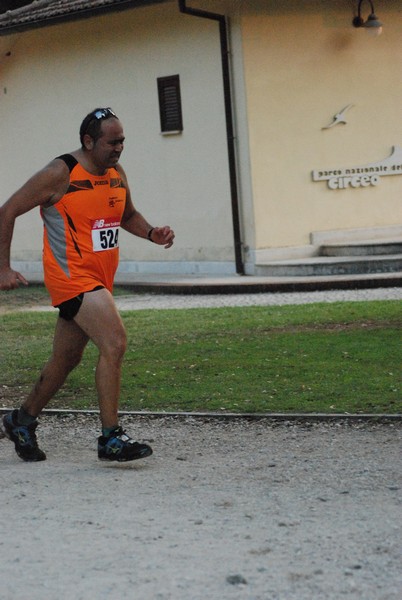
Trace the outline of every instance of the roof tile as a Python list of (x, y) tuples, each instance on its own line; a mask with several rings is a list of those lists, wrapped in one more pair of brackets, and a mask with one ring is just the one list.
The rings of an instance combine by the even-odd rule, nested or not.
[(45, 25), (75, 18), (81, 18), (105, 11), (121, 10), (125, 8), (134, 8), (141, 5), (160, 3), (165, 0), (34, 0), (31, 3), (23, 7), (8, 11), (0, 15), (0, 35), (10, 33), (14, 30), (22, 30)]

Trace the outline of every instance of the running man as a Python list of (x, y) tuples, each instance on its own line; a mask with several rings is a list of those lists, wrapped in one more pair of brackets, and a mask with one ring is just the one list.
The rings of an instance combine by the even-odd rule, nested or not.
[(122, 124), (111, 108), (97, 108), (86, 116), (80, 127), (81, 147), (76, 151), (57, 157), (27, 181), (0, 209), (0, 290), (10, 290), (29, 283), (21, 274), (10, 267), (10, 247), (16, 218), (39, 206), (44, 225), (43, 260), (45, 283), (51, 297), (52, 304), (59, 309), (51, 356), (30, 393), (21, 406), (3, 417), (3, 425), (6, 436), (14, 442), (17, 455), (25, 461), (41, 461), (47, 459), (44, 451), (39, 448), (36, 436), (37, 418), (65, 381), (69, 373), (79, 364), (88, 341), (92, 340), (99, 352), (95, 380), (99, 404), (102, 433), (98, 439), (98, 457), (103, 460), (129, 461), (149, 456), (153, 452), (149, 445), (136, 442), (125, 433), (118, 421), (118, 409), (122, 362), (126, 347), (126, 333), (112, 296), (113, 282), (119, 259), (118, 236), (120, 227), (132, 234), (168, 248), (172, 247), (175, 235), (170, 226), (152, 227), (134, 206), (125, 172), (119, 162), (125, 139)]

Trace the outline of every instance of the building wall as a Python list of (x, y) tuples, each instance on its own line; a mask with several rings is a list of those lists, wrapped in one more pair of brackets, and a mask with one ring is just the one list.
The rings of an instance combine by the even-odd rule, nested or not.
[[(257, 257), (268, 256), (266, 250), (283, 247), (302, 247), (310, 242), (310, 234), (315, 231), (384, 227), (402, 224), (401, 199), (402, 176), (382, 177), (378, 186), (330, 190), (325, 182), (312, 182), (311, 170), (363, 165), (384, 159), (391, 154), (392, 146), (402, 144), (401, 104), (402, 100), (401, 38), (402, 8), (399, 1), (375, 2), (378, 15), (385, 25), (382, 36), (371, 39), (363, 29), (355, 29), (351, 23), (358, 3), (346, 0), (301, 2), (297, 0), (248, 0), (242, 12), (242, 30), (254, 206)], [(346, 114), (347, 123), (323, 130), (335, 114), (348, 104), (354, 105)], [(368, 16), (369, 3), (362, 3), (364, 17)]]
[[(152, 224), (170, 224), (176, 231), (176, 245), (168, 251), (122, 232), (121, 249), (122, 268), (135, 269), (144, 262), (146, 269), (200, 269), (205, 262), (209, 269), (233, 270), (234, 255), (218, 24), (180, 14), (176, 2), (165, 4), (34, 30), (0, 39), (0, 137), (2, 194), (5, 199), (30, 176), (53, 157), (79, 147), (78, 129), (83, 117), (96, 106), (112, 106), (123, 122), (126, 140), (122, 163), (128, 174), (135, 204)], [(180, 74), (184, 129), (183, 134), (165, 137), (160, 134), (159, 110), (156, 77)], [(41, 222), (38, 210), (17, 220), (12, 250), (13, 261), (41, 261)]]
[[(112, 106), (122, 119), (127, 140), (122, 162), (130, 179), (134, 201), (151, 223), (172, 225), (176, 232), (176, 244), (169, 252), (121, 232), (122, 270), (189, 272), (234, 272), (233, 237), (218, 27), (216, 22), (180, 14), (175, 0), (166, 3), (0, 38), (0, 172), (4, 199), (51, 158), (79, 146), (78, 129), (83, 116), (95, 106)], [(389, 0), (376, 8), (385, 28), (382, 37), (372, 39), (350, 25), (358, 3), (353, 0), (307, 0), (196, 0), (187, 4), (229, 16), (242, 238), (248, 272), (253, 272), (254, 263), (292, 251), (309, 252), (312, 233), (388, 228), (401, 224), (401, 176), (382, 177), (378, 186), (330, 190), (325, 182), (313, 182), (312, 171), (363, 165), (387, 158), (393, 146), (402, 145), (400, 110), (402, 96), (401, 39), (402, 9), (398, 0)], [(156, 77), (180, 74), (184, 125), (182, 135), (165, 137), (160, 135)], [(39, 262), (41, 257), (41, 222), (37, 211), (18, 219), (11, 253), (14, 261)], [(339, 110), (350, 103), (354, 105), (346, 114), (347, 124), (322, 130)], [(363, 3), (364, 14), (368, 13), (368, 3)]]

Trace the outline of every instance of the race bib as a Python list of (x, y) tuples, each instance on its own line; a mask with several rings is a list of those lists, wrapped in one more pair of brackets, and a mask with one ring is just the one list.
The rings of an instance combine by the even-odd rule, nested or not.
[(92, 222), (92, 240), (94, 252), (109, 250), (118, 247), (118, 239), (120, 222), (114, 217), (111, 217), (103, 219), (98, 219)]

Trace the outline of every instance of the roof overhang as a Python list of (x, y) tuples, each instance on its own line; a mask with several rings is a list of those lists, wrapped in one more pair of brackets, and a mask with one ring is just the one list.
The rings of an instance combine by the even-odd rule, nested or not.
[(8, 11), (0, 16), (0, 36), (4, 36), (33, 29), (96, 16), (114, 12), (166, 2), (168, 0), (33, 0), (32, 3), (17, 9)]

